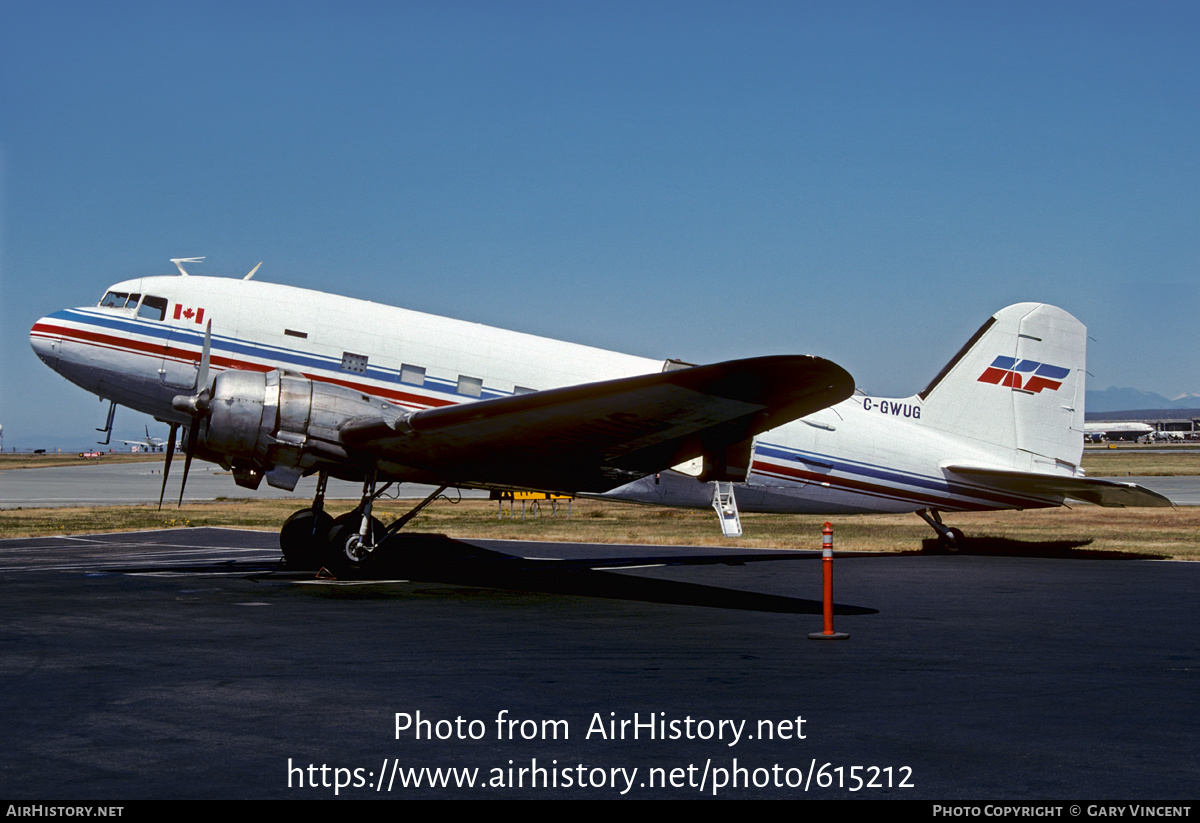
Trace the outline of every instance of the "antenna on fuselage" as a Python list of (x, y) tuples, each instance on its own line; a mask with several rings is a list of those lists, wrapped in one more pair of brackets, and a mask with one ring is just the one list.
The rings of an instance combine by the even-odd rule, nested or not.
[(250, 280), (261, 266), (262, 262), (260, 261), (242, 280)]
[(170, 262), (174, 263), (179, 270), (182, 276), (188, 276), (188, 272), (183, 268), (182, 263), (201, 263), (205, 258), (203, 257), (196, 257), (192, 258), (179, 258), (171, 259)]

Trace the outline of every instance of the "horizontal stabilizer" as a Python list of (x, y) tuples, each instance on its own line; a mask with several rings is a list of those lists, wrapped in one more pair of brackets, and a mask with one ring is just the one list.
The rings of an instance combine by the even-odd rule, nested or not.
[(966, 465), (946, 465), (944, 469), (953, 473), (969, 477), (974, 481), (1004, 491), (1022, 495), (1039, 496), (1062, 496), (1106, 507), (1169, 507), (1174, 505), (1167, 497), (1139, 485), (1084, 477), (1072, 477)]
[(340, 428), (343, 444), (395, 463), (429, 472), (455, 485), (500, 486), (566, 492), (601, 492), (705, 454), (718, 452), (767, 430), (835, 404), (851, 396), (854, 386), (851, 376), (833, 362), (810, 356), (775, 356), (734, 361), (418, 411), (395, 419), (353, 420)]

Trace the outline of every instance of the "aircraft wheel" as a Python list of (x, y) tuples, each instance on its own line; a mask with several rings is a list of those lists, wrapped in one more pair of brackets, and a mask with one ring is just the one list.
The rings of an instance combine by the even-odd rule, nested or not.
[[(361, 576), (374, 560), (374, 552), (365, 551), (362, 547), (359, 532), (362, 514), (355, 512), (340, 516), (334, 520), (329, 530), (325, 549), (324, 564), (336, 577), (347, 578)], [(383, 524), (372, 516), (371, 521), (371, 532), (377, 539), (383, 532)]]
[(949, 528), (949, 537), (944, 534), (939, 535), (939, 542), (944, 549), (949, 552), (957, 552), (962, 545), (965, 535), (963, 531), (957, 528)]
[(320, 556), (327, 541), (328, 533), (333, 523), (332, 517), (323, 511), (319, 515), (309, 508), (294, 512), (284, 523), (280, 531), (280, 546), (289, 569), (304, 570), (316, 570), (320, 564)]

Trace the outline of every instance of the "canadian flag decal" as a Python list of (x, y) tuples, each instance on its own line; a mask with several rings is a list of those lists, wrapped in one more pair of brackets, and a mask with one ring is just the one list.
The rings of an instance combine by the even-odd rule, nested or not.
[(174, 319), (178, 320), (183, 319), (193, 320), (197, 324), (202, 324), (205, 312), (204, 308), (200, 308), (194, 309), (189, 307), (185, 307), (180, 304), (175, 304)]

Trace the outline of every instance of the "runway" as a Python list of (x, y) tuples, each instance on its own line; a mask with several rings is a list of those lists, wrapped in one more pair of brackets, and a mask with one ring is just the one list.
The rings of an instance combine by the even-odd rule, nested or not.
[[(142, 503), (157, 503), (162, 485), (161, 464), (155, 463), (98, 463), (61, 467), (0, 471), (0, 508), (87, 505), (128, 505)], [(315, 489), (315, 477), (302, 478), (293, 492), (273, 488), (264, 482), (257, 491), (236, 486), (230, 473), (213, 464), (197, 463), (192, 466), (184, 499), (191, 502), (228, 498), (288, 498), (300, 501), (311, 500)], [(1200, 476), (1170, 476), (1166, 477), (1120, 477), (1107, 479), (1137, 483), (1167, 496), (1177, 505), (1200, 505)], [(359, 484), (330, 479), (327, 494), (330, 499), (357, 499), (362, 491)], [(168, 480), (166, 499), (177, 501), (183, 466), (177, 465)], [(432, 487), (414, 484), (402, 484), (401, 497), (421, 499), (432, 491)], [(463, 497), (487, 497), (487, 492), (463, 490)]]
[(13, 800), (179, 798), (675, 798), (714, 797), (1188, 800), (1200, 784), (1200, 719), (1195, 711), (1200, 655), (1194, 607), (1200, 563), (959, 556), (840, 557), (836, 562), (837, 629), (851, 634), (844, 642), (810, 641), (805, 634), (819, 629), (820, 561), (807, 552), (768, 562), (725, 549), (418, 539), (405, 547), (403, 580), (340, 583), (281, 570), (275, 534), (221, 529), (187, 529), (110, 535), (0, 540), (0, 576), (6, 596), (0, 624), (0, 702), (7, 720), (0, 731), (0, 794)]
[[(90, 505), (127, 505), (158, 502), (162, 484), (162, 465), (158, 463), (97, 463), (57, 467), (0, 471), (0, 508)], [(193, 463), (184, 497), (184, 502), (199, 502), (221, 498), (240, 499), (282, 499), (311, 500), (315, 492), (316, 477), (302, 478), (293, 492), (277, 489), (263, 482), (257, 490), (237, 486), (229, 472), (211, 463)], [(361, 484), (330, 479), (326, 493), (329, 499), (358, 499), (361, 494)], [(173, 502), (178, 500), (183, 464), (177, 460), (167, 484), (166, 500)], [(403, 484), (401, 496), (420, 499), (433, 491), (433, 487), (414, 484)], [(464, 490), (463, 497), (487, 497), (487, 492)]]
[(1170, 476), (1130, 477), (1104, 478), (1109, 480), (1136, 483), (1166, 496), (1177, 506), (1187, 506), (1200, 505), (1200, 476)]

